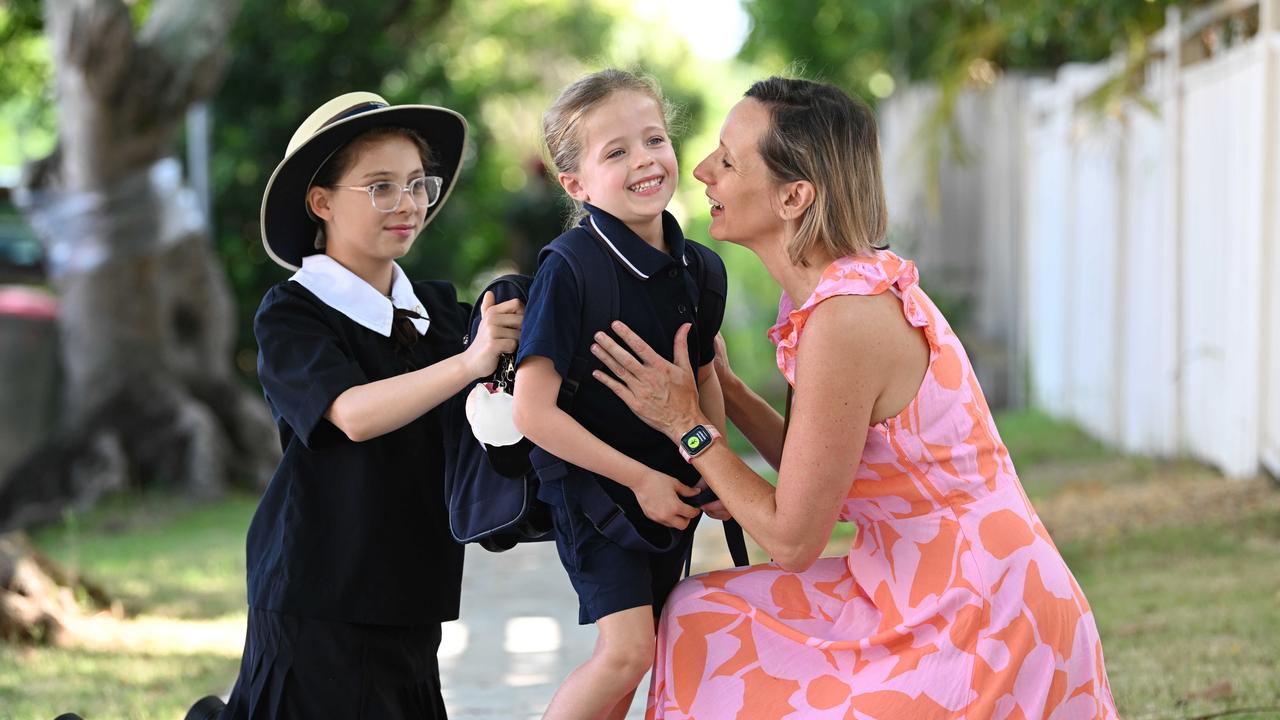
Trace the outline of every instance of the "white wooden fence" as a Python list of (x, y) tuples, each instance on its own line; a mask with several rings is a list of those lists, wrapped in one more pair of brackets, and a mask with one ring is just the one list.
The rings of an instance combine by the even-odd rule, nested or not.
[[(947, 160), (938, 175), (940, 212), (931, 210), (919, 128), (937, 98), (932, 89), (912, 88), (888, 101), (880, 112), (895, 243), (919, 260), (928, 287), (931, 273), (938, 292), (958, 294), (970, 305), (967, 342), (987, 393), (1016, 406), (1025, 399), (1052, 414), (1074, 420), (1102, 439), (1130, 451), (1158, 456), (1189, 455), (1211, 463), (1229, 475), (1251, 475), (1263, 467), (1280, 476), (1280, 0), (1226, 0), (1185, 20), (1172, 10), (1165, 30), (1151, 42), (1161, 55), (1146, 68), (1145, 97), (1155, 102), (1156, 113), (1130, 102), (1118, 112), (1099, 112), (1080, 103), (1121, 69), (1120, 61), (1062, 68), (1050, 78), (1004, 77), (985, 91), (967, 93), (957, 109), (959, 129), (973, 157), (967, 165)], [(1237, 42), (1206, 53), (1205, 42), (1235, 33)]]

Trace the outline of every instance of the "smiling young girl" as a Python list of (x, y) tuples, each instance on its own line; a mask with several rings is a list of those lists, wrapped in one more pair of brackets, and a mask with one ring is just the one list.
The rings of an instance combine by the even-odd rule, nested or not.
[(494, 306), (487, 296), (481, 326), (471, 345), (463, 350), (469, 311), (446, 281), (411, 282), (397, 264), (455, 186), (467, 124), (452, 110), (426, 106), (391, 106), (372, 93), (347, 93), (321, 106), (300, 125), (264, 193), (261, 231), (267, 254), (296, 274), (268, 290), (255, 318), (260, 380), (279, 429), (283, 456), (251, 522), (247, 543), (249, 626), (240, 674), (222, 718), (445, 718), (436, 657), (443, 622), (458, 617), (463, 549), (450, 537), (443, 502), (442, 419), (435, 408), (473, 379), (494, 371), (499, 353), (514, 351), (522, 310), (515, 301)]
[[(663, 436), (642, 423), (611, 393), (586, 377), (576, 391), (570, 412), (557, 405), (562, 383), (568, 379), (576, 347), (606, 327), (584, 327), (583, 303), (604, 298), (583, 298), (571, 267), (558, 253), (547, 253), (534, 278), (521, 337), (515, 395), (515, 417), (518, 427), (538, 446), (566, 463), (563, 477), (543, 475), (539, 497), (552, 506), (558, 553), (580, 600), (579, 622), (597, 624), (599, 638), (592, 657), (568, 676), (548, 707), (545, 718), (623, 718), (654, 656), (654, 616), (679, 577), (700, 511), (681, 500), (695, 494), (700, 477)], [(563, 188), (579, 209), (580, 223), (557, 240), (569, 243), (601, 243), (607, 248), (618, 286), (619, 316), (671, 358), (674, 330), (702, 318), (707, 327), (696, 327), (689, 360), (698, 370), (704, 410), (713, 418), (723, 418), (723, 403), (712, 367), (713, 343), (722, 316), (724, 299), (697, 285), (697, 266), (723, 276), (724, 266), (713, 253), (686, 240), (678, 223), (666, 209), (677, 185), (678, 168), (668, 131), (666, 107), (655, 84), (624, 71), (605, 70), (583, 78), (566, 88), (544, 116), (544, 136)], [(612, 540), (584, 511), (584, 495), (594, 484), (608, 494), (623, 515), (615, 523), (630, 523), (640, 536), (672, 538), (671, 548), (658, 552)], [(714, 517), (723, 517), (717, 504), (704, 506)], [(716, 309), (697, 313), (695, 299)]]

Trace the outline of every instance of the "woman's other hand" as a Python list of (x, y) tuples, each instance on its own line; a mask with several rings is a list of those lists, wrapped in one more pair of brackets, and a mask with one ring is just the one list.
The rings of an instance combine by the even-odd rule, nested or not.
[(599, 370), (593, 372), (594, 377), (613, 391), (644, 422), (675, 441), (696, 425), (705, 422), (701, 413), (695, 375), (688, 360), (687, 339), (691, 326), (687, 323), (678, 328), (674, 341), (675, 365), (661, 356), (621, 321), (615, 321), (611, 327), (627, 345), (626, 349), (602, 331), (596, 334), (592, 352), (614, 376)]
[(714, 338), (714, 349), (715, 355), (713, 361), (714, 368), (717, 376), (720, 380), (722, 386), (731, 381), (737, 382), (737, 378), (730, 366), (725, 342), (721, 333), (717, 332)]
[(494, 294), (488, 290), (481, 299), (481, 318), (474, 337), (464, 353), (464, 358), (470, 377), (479, 378), (492, 374), (496, 368), (499, 356), (505, 353), (515, 353), (523, 317), (523, 303), (515, 298), (496, 305)]

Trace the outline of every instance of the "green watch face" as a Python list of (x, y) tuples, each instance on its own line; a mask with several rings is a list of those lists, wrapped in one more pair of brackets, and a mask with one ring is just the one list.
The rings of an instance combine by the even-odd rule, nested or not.
[(710, 442), (711, 438), (710, 434), (703, 425), (698, 425), (687, 433), (682, 438), (682, 444), (689, 454), (696, 454)]

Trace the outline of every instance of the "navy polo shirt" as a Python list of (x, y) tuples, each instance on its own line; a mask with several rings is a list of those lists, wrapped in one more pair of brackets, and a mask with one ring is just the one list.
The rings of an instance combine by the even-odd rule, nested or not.
[[(331, 404), (346, 389), (406, 372), (406, 358), (396, 353), (394, 340), (358, 324), (326, 304), (297, 282), (286, 281), (269, 289), (255, 317), (255, 334), (260, 348), (259, 377), (279, 431), (283, 456), (252, 520), (247, 539), (248, 602), (254, 608), (351, 623), (410, 626), (431, 624), (458, 618), (463, 550), (450, 536), (443, 491), (443, 440), (439, 407), (391, 433), (356, 444), (323, 416)], [(415, 282), (412, 289), (430, 316), (429, 328), (409, 350), (412, 363), (421, 368), (462, 351), (470, 309), (457, 301), (455, 289), (446, 282)]]
[[(663, 232), (669, 253), (653, 248), (617, 218), (594, 206), (586, 205), (589, 215), (581, 223), (592, 228), (599, 239), (576, 228), (564, 234), (573, 242), (604, 242), (615, 262), (612, 267), (618, 283), (619, 318), (666, 359), (674, 359), (674, 334), (683, 323), (694, 323), (689, 345), (690, 362), (695, 369), (714, 359), (714, 337), (719, 329), (723, 314), (708, 320), (708, 327), (697, 327), (694, 297), (699, 297), (692, 263), (697, 263), (677, 221), (670, 213), (663, 212)], [(517, 363), (531, 356), (549, 357), (563, 379), (584, 336), (600, 330), (614, 334), (607, 328), (585, 328), (579, 287), (567, 262), (556, 253), (549, 253), (536, 272), (525, 311)], [(701, 476), (682, 458), (674, 443), (639, 419), (609, 388), (586, 376), (577, 391), (570, 414), (591, 433), (614, 448), (644, 464), (694, 486)], [(650, 524), (630, 489), (602, 477), (601, 485), (637, 525)], [(542, 484), (538, 497), (556, 505), (573, 496), (574, 472), (561, 484), (557, 481)], [(716, 305), (723, 309), (723, 297)]]

